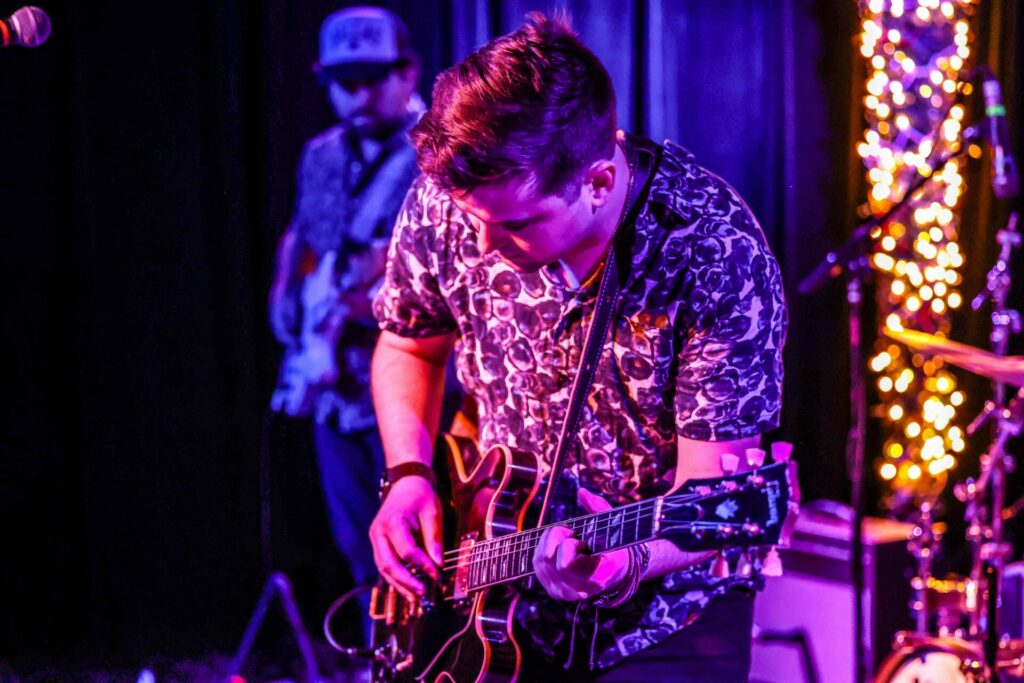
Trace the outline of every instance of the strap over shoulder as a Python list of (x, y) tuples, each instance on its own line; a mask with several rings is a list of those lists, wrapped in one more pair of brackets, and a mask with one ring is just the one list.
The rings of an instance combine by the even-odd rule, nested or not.
[(585, 398), (592, 384), (612, 319), (623, 274), (628, 271), (628, 266), (621, 270), (622, 253), (628, 253), (628, 243), (632, 241), (634, 223), (650, 187), (650, 181), (661, 155), (662, 147), (644, 138), (627, 134), (625, 149), (631, 175), (622, 224), (618, 226), (601, 281), (592, 318), (583, 347), (580, 364), (570, 395), (567, 411), (551, 466), (546, 491), (537, 526), (543, 526), (569, 449), (578, 432), (580, 419)]

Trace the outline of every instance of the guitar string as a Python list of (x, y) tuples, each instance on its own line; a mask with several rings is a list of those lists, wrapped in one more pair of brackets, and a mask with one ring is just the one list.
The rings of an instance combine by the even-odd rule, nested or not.
[[(479, 544), (450, 551), (442, 567), (448, 569), (457, 567), (468, 558), (470, 565), (492, 561), (537, 548), (543, 529), (535, 529), (490, 539)], [(627, 525), (634, 524), (638, 525), (653, 518), (653, 510), (638, 510), (635, 516), (624, 515), (619, 519), (611, 518), (588, 524), (570, 525), (573, 530), (595, 537), (613, 527), (620, 527), (624, 529)], [(745, 523), (694, 520), (680, 523), (691, 529), (703, 528), (716, 530), (724, 527), (732, 529), (741, 528)]]
[[(604, 515), (611, 515), (618, 512), (625, 513), (631, 510), (647, 506), (652, 508), (656, 506), (657, 499), (650, 499), (627, 504), (616, 508), (591, 514), (568, 520), (548, 524), (539, 528), (527, 530), (519, 533), (528, 534), (532, 532), (540, 532), (556, 526), (567, 526), (569, 522), (581, 521), (595, 519)], [(671, 504), (686, 503), (696, 500), (707, 499), (706, 495), (696, 494), (678, 494), (664, 497), (663, 502)], [(456, 548), (443, 553), (447, 556), (460, 553), (462, 549)], [(475, 547), (494, 542), (498, 539), (488, 539)]]
[[(540, 538), (533, 534), (527, 532), (523, 542), (515, 541), (511, 543), (501, 544), (497, 543), (498, 539), (492, 539), (490, 546), (484, 547), (479, 545), (466, 548), (464, 554), (456, 558), (449, 558), (444, 564), (443, 569), (449, 571), (463, 566), (471, 570), (484, 564), (491, 563), (519, 554), (535, 550), (539, 543)], [(732, 529), (741, 528), (741, 523), (695, 521), (679, 523), (691, 530), (703, 528), (710, 530), (718, 530), (724, 527)], [(603, 527), (594, 527), (594, 533), (600, 533), (611, 526), (607, 525)], [(628, 520), (639, 522), (652, 516), (645, 514), (634, 520)], [(647, 540), (654, 537), (644, 533)], [(611, 548), (606, 548), (597, 552), (605, 552)], [(623, 543), (619, 548), (624, 547), (630, 543)], [(641, 542), (639, 538), (632, 542)]]
[[(501, 557), (519, 552), (528, 546), (532, 549), (538, 546), (542, 530), (534, 529), (514, 535), (518, 540), (507, 541), (513, 536), (505, 536), (489, 539), (483, 543), (464, 548), (460, 555), (446, 558), (446, 561), (455, 560), (462, 560), (467, 557), (478, 556), (472, 561), (479, 561), (481, 556), (491, 553), (491, 557)], [(644, 511), (632, 518), (624, 518), (618, 521), (610, 520), (606, 523), (599, 523), (591, 525), (583, 525), (578, 529), (573, 528), (573, 531), (582, 532), (589, 535), (596, 535), (614, 527), (624, 527), (628, 525), (653, 519), (653, 512)]]
[[(542, 527), (512, 534), (527, 539), (531, 539), (549, 528), (557, 526), (567, 526), (574, 529), (578, 525), (584, 530), (594, 521), (592, 532), (605, 531), (613, 526), (623, 526), (628, 523), (637, 523), (653, 516), (656, 503), (655, 499), (632, 503), (616, 508), (557, 523), (548, 524)], [(444, 567), (447, 568), (452, 560), (461, 561), (467, 556), (478, 555), (474, 562), (480, 561), (479, 557), (502, 546), (515, 545), (517, 541), (508, 544), (509, 535), (486, 540), (468, 547), (457, 548), (444, 552)], [(696, 492), (695, 494), (682, 494), (665, 497), (664, 502), (674, 505), (708, 498)], [(502, 557), (518, 550), (504, 548), (498, 556)], [(628, 516), (632, 513), (636, 515), (631, 520)], [(722, 526), (718, 522), (714, 526)]]
[[(654, 516), (653, 501), (643, 501), (611, 510), (546, 525), (542, 527), (518, 532), (513, 534), (524, 538), (542, 534), (545, 530), (558, 526), (564, 526), (574, 529), (578, 526), (582, 528), (593, 525), (596, 530), (604, 530), (614, 525), (620, 525)], [(479, 549), (475, 552), (482, 552), (507, 541), (510, 535), (485, 540), (468, 548), (457, 548), (444, 552), (446, 560), (462, 554), (472, 549)], [(623, 518), (617, 522), (613, 519), (618, 516)], [(628, 516), (632, 513), (636, 515), (631, 520)], [(643, 509), (643, 503), (647, 504), (648, 509)]]
[[(447, 569), (454, 567), (468, 559), (470, 563), (488, 562), (520, 553), (524, 550), (537, 548), (540, 539), (533, 534), (524, 535), (522, 542), (518, 541), (504, 544), (494, 543), (484, 547), (480, 545), (464, 548), (465, 552), (458, 557), (448, 558), (443, 566)], [(703, 528), (707, 530), (719, 530), (724, 527), (731, 529), (742, 528), (742, 523), (703, 521), (694, 521), (678, 523), (692, 530)], [(600, 533), (609, 527), (595, 527), (594, 533)], [(649, 516), (645, 515), (632, 521), (644, 521)], [(603, 552), (611, 548), (605, 548), (596, 552)], [(644, 537), (653, 538), (645, 533)], [(621, 547), (629, 544), (625, 543)]]
[[(466, 589), (473, 591), (508, 582), (529, 576), (534, 573), (531, 562), (528, 569), (515, 571), (509, 576), (502, 575), (503, 571), (494, 571), (493, 563), (491, 571), (485, 569), (477, 572), (477, 576), (471, 578), (470, 584)], [(481, 564), (491, 562), (495, 557), (470, 560), (467, 566), (470, 571), (481, 570)], [(715, 529), (720, 528), (720, 524), (713, 522), (695, 522), (690, 525)], [(621, 547), (644, 541), (638, 539), (632, 543), (625, 544)], [(535, 543), (530, 549), (536, 548)], [(754, 543), (748, 545), (763, 545)]]

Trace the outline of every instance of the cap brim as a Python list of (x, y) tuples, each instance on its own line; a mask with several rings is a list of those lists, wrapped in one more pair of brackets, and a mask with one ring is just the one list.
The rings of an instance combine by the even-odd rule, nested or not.
[(315, 69), (320, 76), (325, 76), (333, 80), (343, 79), (362, 80), (374, 80), (383, 79), (398, 64), (394, 62), (384, 63), (380, 62), (348, 62), (334, 65), (318, 65)]

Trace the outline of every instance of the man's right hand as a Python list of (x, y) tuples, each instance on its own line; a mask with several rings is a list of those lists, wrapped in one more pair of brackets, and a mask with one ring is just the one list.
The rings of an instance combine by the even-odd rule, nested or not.
[(369, 535), (378, 569), (383, 577), (408, 599), (423, 595), (425, 585), (413, 575), (412, 569), (420, 570), (435, 580), (439, 580), (443, 554), (441, 528), (441, 507), (439, 498), (428, 480), (419, 476), (408, 476), (400, 479), (393, 484), (370, 528)]

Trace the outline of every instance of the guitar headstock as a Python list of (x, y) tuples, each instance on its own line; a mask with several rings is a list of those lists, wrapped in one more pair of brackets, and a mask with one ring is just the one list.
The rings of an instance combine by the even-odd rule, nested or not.
[[(794, 524), (799, 502), (799, 493), (795, 462), (783, 461), (718, 478), (688, 480), (677, 492), (663, 498), (658, 519), (658, 535), (669, 539), (680, 548), (688, 551), (711, 550), (736, 547), (787, 545)], [(748, 463), (759, 458), (756, 454), (748, 457)]]

